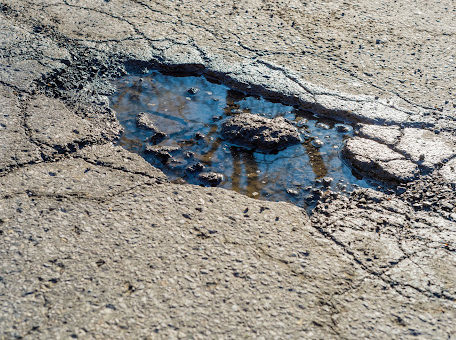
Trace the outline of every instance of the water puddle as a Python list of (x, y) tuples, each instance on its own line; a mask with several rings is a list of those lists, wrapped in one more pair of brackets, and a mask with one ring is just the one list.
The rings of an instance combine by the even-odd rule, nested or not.
[[(198, 176), (202, 173), (214, 172), (223, 174), (223, 179), (218, 186), (236, 191), (251, 197), (276, 201), (286, 201), (308, 208), (312, 208), (321, 192), (329, 188), (335, 191), (351, 191), (355, 186), (372, 187), (371, 183), (354, 175), (351, 169), (341, 160), (340, 152), (344, 139), (353, 135), (353, 128), (349, 125), (341, 124), (293, 107), (271, 102), (259, 97), (248, 96), (222, 85), (211, 83), (203, 77), (165, 75), (154, 70), (145, 74), (128, 76), (118, 80), (116, 84), (118, 91), (110, 98), (112, 106), (125, 130), (119, 142), (126, 149), (138, 153), (155, 166), (161, 169), (175, 182), (185, 182), (202, 185), (207, 184)], [(252, 113), (271, 118), (282, 116), (298, 126), (303, 142), (273, 154), (264, 154), (236, 146), (222, 139), (220, 133), (221, 124), (229, 117), (244, 112)], [(137, 125), (137, 116), (144, 111), (153, 121), (156, 128), (168, 135), (162, 140), (156, 139), (151, 143), (150, 137), (154, 133)], [(159, 146), (170, 146), (168, 153), (172, 158), (158, 156), (154, 153), (147, 152), (153, 142)]]

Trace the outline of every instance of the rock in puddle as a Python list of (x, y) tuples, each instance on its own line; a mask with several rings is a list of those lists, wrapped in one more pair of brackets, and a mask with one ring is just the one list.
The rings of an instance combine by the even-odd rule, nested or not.
[(277, 117), (272, 119), (249, 113), (243, 113), (230, 118), (222, 124), (222, 136), (226, 139), (236, 144), (262, 152), (270, 152), (282, 150), (290, 146), (301, 142), (298, 130), (283, 117)]
[(151, 154), (161, 161), (162, 163), (166, 163), (168, 160), (172, 158), (172, 154), (180, 150), (178, 147), (168, 146), (159, 146), (150, 145), (146, 146), (145, 151), (146, 153)]
[(144, 112), (142, 112), (138, 114), (136, 118), (136, 123), (138, 127), (150, 130), (155, 131), (159, 130), (155, 127), (154, 121), (150, 115)]
[(204, 163), (198, 162), (192, 165), (187, 167), (186, 170), (188, 172), (193, 173), (200, 172), (205, 169)]
[(157, 144), (164, 140), (167, 136), (164, 132), (160, 131), (155, 125), (155, 123), (152, 117), (148, 114), (144, 112), (140, 112), (142, 113), (139, 113), (136, 119), (136, 123), (138, 127), (152, 131), (152, 135), (149, 139), (149, 143), (150, 142), (153, 144)]
[(348, 125), (344, 124), (336, 124), (335, 126), (337, 131), (343, 133), (349, 132), (351, 129), (352, 128)]
[(387, 181), (398, 182), (408, 182), (414, 180), (418, 173), (418, 166), (412, 162), (408, 160), (401, 154), (392, 150), (388, 146), (369, 139), (354, 137), (346, 142), (343, 149), (343, 153), (346, 159), (357, 169), (362, 173), (374, 178)]
[(149, 137), (147, 141), (150, 143), (155, 145), (160, 143), (161, 142), (168, 137), (167, 136), (165, 133), (164, 133), (160, 131), (156, 131), (151, 137)]
[(202, 173), (198, 175), (198, 178), (203, 184), (211, 186), (216, 186), (220, 184), (223, 180), (224, 178), (223, 174), (214, 172), (210, 172), (206, 173)]
[(195, 87), (192, 87), (188, 89), (187, 92), (188, 93), (192, 95), (194, 95), (198, 93), (199, 91), (199, 89)]
[(322, 178), (322, 183), (324, 187), (329, 187), (333, 181), (333, 178), (331, 177), (326, 177)]

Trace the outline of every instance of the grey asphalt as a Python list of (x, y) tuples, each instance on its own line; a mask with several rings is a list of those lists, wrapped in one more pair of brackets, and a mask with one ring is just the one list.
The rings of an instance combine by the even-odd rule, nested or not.
[[(348, 2), (254, 1), (36, 0), (0, 0), (0, 338), (107, 338), (111, 339), (152, 338), (454, 338), (456, 333), (456, 210), (455, 84), (456, 32), (454, 1), (354, 1)], [(351, 164), (370, 176), (403, 182), (393, 194), (362, 188), (347, 196), (326, 192), (311, 217), (294, 205), (255, 200), (227, 190), (169, 183), (165, 175), (140, 157), (113, 144), (122, 129), (107, 101), (114, 78), (148, 67), (203, 75), (249, 93), (274, 97), (336, 119), (346, 119), (363, 124), (360, 134), (345, 145)]]

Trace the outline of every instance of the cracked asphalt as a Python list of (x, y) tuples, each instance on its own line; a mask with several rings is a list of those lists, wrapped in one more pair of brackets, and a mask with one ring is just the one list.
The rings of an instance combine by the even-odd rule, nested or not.
[[(453, 1), (319, 2), (252, 0), (246, 1), (34, 0), (0, 0), (0, 338), (248, 338), (456, 338), (456, 295), (456, 122), (455, 81), (456, 9)], [(164, 174), (139, 157), (114, 144), (122, 129), (106, 97), (113, 92), (112, 79), (148, 68), (202, 75), (248, 93), (261, 95), (335, 118), (358, 123), (358, 135), (347, 142), (343, 153), (353, 167), (369, 176), (394, 182), (393, 190), (380, 191), (360, 189), (347, 196), (326, 191), (311, 216), (292, 204), (259, 201), (222, 189), (170, 184)]]

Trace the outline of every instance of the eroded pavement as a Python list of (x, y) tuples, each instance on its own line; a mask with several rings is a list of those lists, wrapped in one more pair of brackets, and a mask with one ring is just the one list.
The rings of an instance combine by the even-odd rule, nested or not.
[[(88, 1), (0, 1), (0, 238), (1, 242), (0, 323), (2, 338), (59, 338), (216, 337), (409, 338), (454, 338), (456, 313), (455, 107), (454, 94), (456, 30), (453, 1), (360, 3), (277, 1), (189, 1), (185, 2), (124, 0)], [(164, 175), (139, 157), (113, 144), (121, 129), (105, 97), (113, 90), (109, 81), (130, 71), (153, 68), (201, 74), (247, 92), (272, 97), (336, 118), (348, 119), (359, 124), (359, 134), (345, 144), (344, 153), (354, 167), (374, 177), (401, 183), (390, 193), (361, 189), (347, 197), (326, 191), (311, 218), (301, 209), (289, 204), (254, 200), (227, 190), (170, 184)]]

